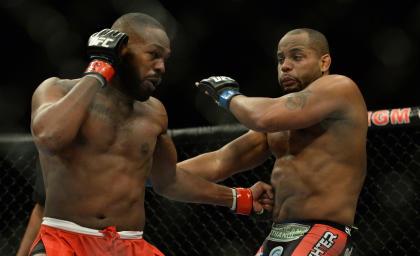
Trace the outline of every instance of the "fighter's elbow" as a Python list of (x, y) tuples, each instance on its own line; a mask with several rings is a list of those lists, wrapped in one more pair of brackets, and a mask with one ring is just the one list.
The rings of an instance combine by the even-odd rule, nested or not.
[(176, 199), (174, 197), (175, 193), (173, 191), (170, 186), (161, 184), (162, 183), (153, 183), (153, 188), (154, 192), (158, 194), (159, 195), (172, 200), (172, 199)]
[(260, 132), (265, 132), (267, 121), (263, 115), (254, 111), (252, 111), (243, 116), (238, 117), (238, 120), (249, 129), (252, 130)]
[(54, 154), (59, 151), (59, 144), (60, 144), (57, 139), (53, 136), (46, 134), (41, 134), (43, 133), (37, 135), (33, 135), (34, 141), (37, 146), (38, 144), (39, 149), (50, 154)]
[(164, 190), (162, 187), (157, 184), (153, 184), (153, 191), (158, 194), (162, 196), (163, 196), (165, 195)]
[(170, 194), (170, 182), (168, 182), (167, 177), (154, 177), (153, 174), (150, 180), (153, 185), (152, 187), (153, 187), (154, 192), (162, 196), (167, 197), (168, 194)]
[(279, 131), (280, 129), (278, 120), (268, 115), (264, 115), (264, 114), (257, 119), (255, 123), (255, 127), (251, 130), (254, 130), (260, 132), (267, 133)]
[(295, 115), (287, 114), (282, 115), (273, 112), (267, 111), (266, 113), (262, 114), (256, 123), (255, 127), (256, 126), (253, 130), (265, 133), (270, 133), (277, 132), (294, 129), (301, 129), (309, 126), (312, 121), (304, 116), (300, 114), (293, 114)]
[(62, 134), (56, 131), (49, 129), (40, 129), (33, 125), (32, 130), (32, 135), (35, 143), (39, 148), (47, 153), (51, 154), (55, 154), (56, 153), (66, 144), (65, 139), (62, 135)]

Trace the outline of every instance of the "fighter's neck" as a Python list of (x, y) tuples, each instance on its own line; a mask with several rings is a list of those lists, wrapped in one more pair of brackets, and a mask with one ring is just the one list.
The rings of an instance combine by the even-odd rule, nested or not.
[(125, 105), (128, 105), (132, 106), (135, 100), (122, 91), (120, 84), (118, 82), (110, 81), (103, 90), (102, 93), (115, 102), (119, 102)]

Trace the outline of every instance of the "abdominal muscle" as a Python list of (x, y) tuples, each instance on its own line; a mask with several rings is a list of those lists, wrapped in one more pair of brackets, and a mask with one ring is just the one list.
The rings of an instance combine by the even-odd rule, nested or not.
[(318, 160), (316, 164), (308, 164), (305, 160), (296, 158), (290, 155), (288, 155), (276, 160), (272, 173), (271, 182), (275, 191), (275, 204), (273, 212), (273, 220), (277, 222), (293, 219), (327, 220), (347, 225), (351, 225), (354, 220), (355, 207), (357, 202), (357, 195), (352, 194), (349, 188), (349, 180), (345, 178), (346, 168), (337, 164), (331, 163), (325, 163), (321, 164)]
[(108, 162), (110, 157), (108, 155), (108, 161), (104, 161), (106, 165), (102, 166), (101, 161), (95, 161), (96, 168), (89, 164), (85, 165), (79, 162), (79, 167), (70, 169), (69, 167), (54, 165), (53, 168), (43, 168), (46, 173), (47, 193), (45, 216), (70, 221), (82, 226), (94, 229), (102, 229), (112, 226), (116, 226), (117, 231), (139, 231), (143, 230), (145, 222), (145, 213), (144, 206), (145, 186), (146, 180), (144, 168), (148, 169), (152, 166), (144, 166), (140, 169), (130, 166), (127, 162), (118, 164), (119, 161), (112, 161)]

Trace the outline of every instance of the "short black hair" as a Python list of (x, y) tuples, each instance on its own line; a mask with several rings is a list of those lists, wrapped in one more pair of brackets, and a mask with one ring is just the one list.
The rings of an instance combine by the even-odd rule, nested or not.
[(320, 55), (321, 56), (325, 54), (329, 54), (330, 53), (329, 46), (328, 42), (324, 34), (316, 30), (308, 28), (299, 28), (290, 31), (285, 34), (288, 35), (294, 35), (298, 34), (305, 33), (308, 35), (311, 45), (317, 50)]
[(113, 23), (112, 28), (128, 34), (131, 35), (134, 33), (138, 33), (144, 29), (148, 27), (156, 28), (165, 31), (165, 29), (161, 23), (154, 18), (149, 15), (143, 13), (137, 12), (135, 13), (129, 13), (125, 14), (120, 17)]

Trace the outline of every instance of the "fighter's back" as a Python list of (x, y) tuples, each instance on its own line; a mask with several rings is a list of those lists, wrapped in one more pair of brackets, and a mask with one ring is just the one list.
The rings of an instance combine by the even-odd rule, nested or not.
[(322, 90), (323, 97), (337, 97), (337, 102), (326, 107), (330, 109), (328, 115), (317, 123), (309, 127), (285, 132), (269, 133), (267, 137), (270, 149), (277, 158), (273, 169), (271, 182), (276, 192), (276, 199), (273, 217), (276, 222), (288, 219), (303, 219), (326, 220), (348, 225), (353, 224), (357, 201), (366, 173), (366, 150), (367, 112), (363, 98), (354, 82), (344, 76), (328, 76), (321, 78), (323, 82), (308, 86), (307, 90), (315, 91)]

